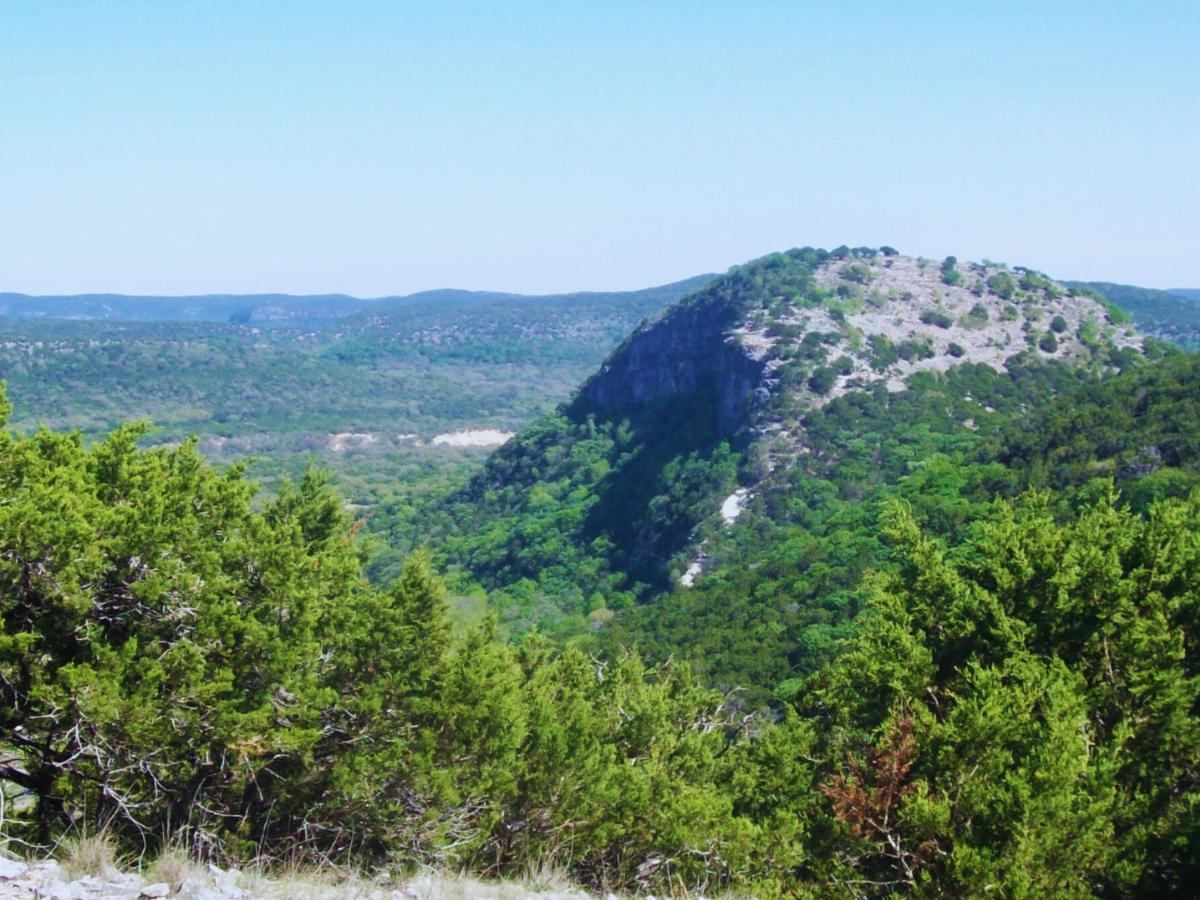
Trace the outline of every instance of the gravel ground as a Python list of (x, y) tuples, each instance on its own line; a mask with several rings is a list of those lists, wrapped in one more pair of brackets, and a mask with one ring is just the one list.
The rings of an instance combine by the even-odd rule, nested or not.
[(175, 897), (193, 900), (347, 900), (352, 897), (373, 900), (563, 900), (592, 900), (588, 894), (565, 886), (543, 889), (513, 882), (485, 882), (462, 878), (420, 875), (398, 884), (389, 883), (386, 877), (370, 881), (328, 873), (282, 877), (265, 877), (232, 869), (183, 863), (164, 869), (151, 869), (150, 878), (136, 873), (121, 873), (112, 868), (100, 875), (87, 875), (71, 878), (62, 865), (52, 860), (29, 862), (0, 858), (0, 898), (20, 898), (26, 900), (91, 900), (95, 898), (134, 900)]

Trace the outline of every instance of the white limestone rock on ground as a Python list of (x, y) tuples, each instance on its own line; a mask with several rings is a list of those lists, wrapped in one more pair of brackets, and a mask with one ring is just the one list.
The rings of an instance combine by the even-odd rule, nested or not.
[(352, 877), (340, 879), (334, 874), (277, 878), (244, 874), (235, 869), (224, 870), (214, 865), (203, 867), (190, 864), (175, 884), (159, 880), (151, 882), (135, 873), (106, 872), (103, 876), (82, 876), (71, 880), (60, 864), (51, 860), (28, 862), (0, 857), (0, 899), (5, 900), (156, 900), (161, 897), (188, 900), (290, 900), (301, 897), (316, 900), (476, 900), (591, 900), (590, 895), (580, 890), (560, 889), (537, 890), (517, 882), (485, 882), (467, 878), (422, 874), (396, 886), (385, 878), (366, 880)]

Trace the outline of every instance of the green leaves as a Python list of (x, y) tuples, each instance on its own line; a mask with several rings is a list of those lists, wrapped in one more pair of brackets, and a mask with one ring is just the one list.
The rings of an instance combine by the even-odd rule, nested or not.
[[(835, 819), (848, 824), (861, 844), (837, 851), (846, 864), (873, 877), (973, 896), (1001, 883), (1020, 895), (1090, 895), (1099, 884), (1116, 893), (1152, 891), (1151, 885), (1183, 885), (1197, 859), (1178, 855), (1191, 841), (1200, 756), (1195, 713), (1200, 693), (1189, 649), (1193, 641), (1200, 495), (1156, 505), (1148, 522), (1119, 507), (1112, 486), (1065, 523), (1055, 516), (1045, 494), (998, 506), (960, 545), (948, 550), (922, 533), (905, 506), (891, 506), (886, 531), (901, 562), (895, 571), (868, 581), (868, 611), (843, 654), (796, 696), (802, 711), (829, 723), (826, 758), (860, 760), (825, 784)], [(911, 788), (884, 830), (863, 818), (878, 803), (862, 761), (865, 746), (878, 755), (899, 721), (911, 721)], [(931, 848), (937, 852), (901, 857), (898, 846)]]

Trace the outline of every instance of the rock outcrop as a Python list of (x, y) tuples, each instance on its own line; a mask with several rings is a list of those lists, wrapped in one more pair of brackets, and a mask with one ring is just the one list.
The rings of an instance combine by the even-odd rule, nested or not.
[(667, 315), (638, 329), (581, 389), (573, 408), (622, 415), (669, 401), (693, 396), (700, 392), (711, 392), (718, 436), (729, 437), (740, 429), (756, 400), (755, 390), (760, 388), (766, 367), (766, 359), (732, 333), (737, 320), (726, 306), (713, 302), (678, 305)]

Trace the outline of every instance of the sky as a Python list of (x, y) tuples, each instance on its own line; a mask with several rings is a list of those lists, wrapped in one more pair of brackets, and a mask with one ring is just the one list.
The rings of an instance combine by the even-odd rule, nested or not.
[(525, 292), (632, 289), (713, 271), (786, 247), (890, 244), (911, 255), (1007, 261), (1066, 278), (1118, 281), (1157, 287), (1200, 287), (1200, 3), (1192, 2), (733, 2), (436, 2), (86, 2), (0, 3), (0, 291), (71, 293), (341, 292), (370, 297), (446, 286)]

